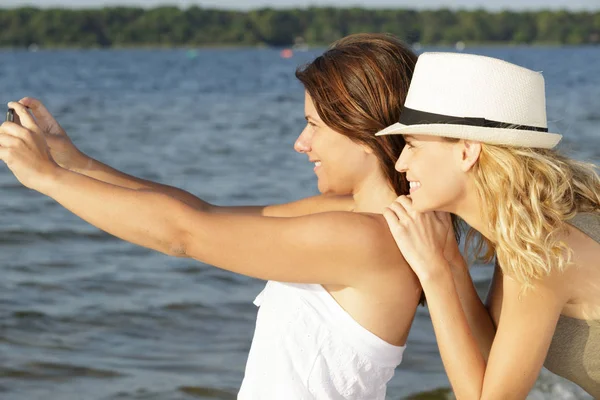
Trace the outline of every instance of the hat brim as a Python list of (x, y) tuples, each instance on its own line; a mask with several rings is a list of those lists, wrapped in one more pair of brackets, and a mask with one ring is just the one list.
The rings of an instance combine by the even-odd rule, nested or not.
[(562, 138), (560, 134), (514, 129), (485, 127), (465, 125), (447, 124), (425, 124), (405, 125), (400, 123), (396, 123), (388, 127), (377, 133), (376, 136), (392, 135), (396, 134), (407, 135), (414, 134), (453, 138), (477, 141), (491, 144), (518, 147), (545, 148), (552, 148), (556, 146)]

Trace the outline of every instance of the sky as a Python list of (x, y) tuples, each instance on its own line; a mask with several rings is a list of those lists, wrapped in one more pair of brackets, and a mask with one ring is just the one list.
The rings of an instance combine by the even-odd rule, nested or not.
[(591, 10), (600, 11), (600, 0), (318, 0), (317, 0), (0, 0), (0, 8), (30, 5), (40, 7), (88, 8), (98, 8), (104, 6), (129, 5), (148, 7), (155, 7), (159, 5), (174, 5), (186, 8), (192, 5), (198, 5), (204, 7), (244, 10), (263, 7), (283, 8), (317, 6), (334, 6), (343, 7), (358, 6), (368, 8), (398, 8), (431, 9), (447, 8), (454, 9), (468, 9), (481, 8), (493, 11), (505, 9), (522, 10), (555, 9), (580, 10)]

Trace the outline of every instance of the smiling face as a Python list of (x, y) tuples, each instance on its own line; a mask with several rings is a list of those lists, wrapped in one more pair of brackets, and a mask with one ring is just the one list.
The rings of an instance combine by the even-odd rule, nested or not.
[(310, 95), (305, 92), (305, 116), (308, 124), (299, 136), (294, 145), (295, 150), (308, 156), (310, 162), (314, 164), (314, 170), (318, 180), (318, 188), (321, 193), (329, 193), (341, 195), (353, 194), (363, 180), (377, 168), (377, 161), (371, 150), (364, 146), (356, 143), (346, 136), (339, 133), (328, 127), (319, 116)]
[(473, 142), (466, 142), (462, 140), (452, 141), (435, 136), (421, 135), (405, 135), (406, 144), (396, 164), (396, 170), (405, 174), (410, 186), (410, 194), (414, 208), (418, 211), (423, 212), (435, 210), (440, 211), (456, 212), (460, 204), (464, 200), (466, 191), (469, 186), (469, 177), (467, 173), (476, 161), (479, 154), (480, 145)]

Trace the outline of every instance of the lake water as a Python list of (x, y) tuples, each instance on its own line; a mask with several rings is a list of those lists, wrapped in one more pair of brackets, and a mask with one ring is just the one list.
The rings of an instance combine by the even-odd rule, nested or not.
[[(242, 378), (257, 309), (251, 302), (265, 283), (216, 269), (190, 259), (176, 259), (114, 239), (66, 212), (52, 200), (22, 187), (3, 164), (0, 168), (0, 272), (0, 398), (5, 400), (154, 399), (234, 399)], [(292, 151), (293, 142), (303, 127), (303, 89), (294, 77), (295, 66), (313, 59), (321, 50), (302, 52), (287, 60), (275, 49), (204, 50), (0, 51), (0, 103), (30, 95), (42, 99), (85, 153), (130, 174), (184, 188), (212, 203), (228, 205), (281, 203), (316, 194), (316, 179), (307, 158)], [(558, 48), (468, 48), (469, 52), (499, 57), (545, 73), (550, 129), (566, 135), (559, 147), (573, 156), (600, 164), (600, 47)], [(389, 386), (388, 399), (401, 399), (448, 386), (426, 309), (419, 308), (403, 362)], [(544, 371), (530, 399), (586, 399), (582, 391)], [(490, 265), (472, 269), (479, 290), (484, 294), (490, 277)], [(442, 393), (426, 398), (445, 398)]]

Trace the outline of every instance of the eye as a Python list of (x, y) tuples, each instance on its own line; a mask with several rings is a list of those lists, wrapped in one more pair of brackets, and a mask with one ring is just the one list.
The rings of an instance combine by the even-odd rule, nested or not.
[(404, 142), (406, 143), (405, 146), (407, 149), (411, 149), (415, 147), (411, 144), (413, 143), (408, 142)]

